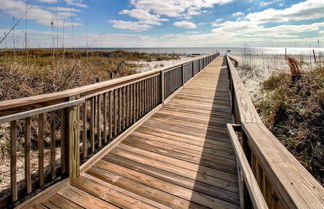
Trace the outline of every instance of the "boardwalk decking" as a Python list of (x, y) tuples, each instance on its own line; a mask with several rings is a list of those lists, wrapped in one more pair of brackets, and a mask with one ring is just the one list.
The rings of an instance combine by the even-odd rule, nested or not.
[(227, 133), (226, 124), (232, 122), (228, 84), (228, 73), (226, 67), (223, 63), (223, 57), (219, 57), (211, 63), (198, 75), (189, 82), (176, 96), (125, 139), (116, 147), (84, 173), (76, 180), (51, 194), (47, 200), (39, 202), (33, 206), (36, 208), (239, 208), (239, 198), (235, 154)]

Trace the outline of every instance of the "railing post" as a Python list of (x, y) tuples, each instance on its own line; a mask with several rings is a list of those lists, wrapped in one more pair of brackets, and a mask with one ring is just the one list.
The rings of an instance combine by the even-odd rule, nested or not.
[(198, 65), (199, 63), (198, 67), (199, 73), (201, 70), (201, 59), (199, 59)]
[[(67, 125), (66, 129), (68, 133), (67, 142), (67, 148), (68, 154), (65, 156), (68, 158), (66, 162), (68, 163), (68, 175), (71, 182), (80, 176), (80, 127), (79, 123), (80, 115), (80, 109), (79, 105), (77, 105), (72, 107), (68, 108), (67, 113), (67, 120), (66, 125)], [(72, 100), (78, 99), (79, 98), (74, 96), (69, 98), (70, 102)]]
[(196, 76), (195, 75), (194, 66), (194, 60), (192, 63), (192, 77)]
[(182, 86), (184, 86), (185, 82), (185, 78), (184, 69), (184, 65), (183, 63), (181, 67), (182, 77)]
[(160, 88), (161, 94), (161, 104), (164, 105), (165, 95), (165, 84), (164, 79), (165, 81), (164, 76), (164, 72), (162, 71), (160, 72), (161, 84), (161, 90)]

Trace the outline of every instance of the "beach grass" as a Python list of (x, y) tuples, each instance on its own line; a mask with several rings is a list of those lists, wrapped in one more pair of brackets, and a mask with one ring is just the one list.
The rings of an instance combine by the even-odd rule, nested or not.
[(324, 83), (324, 67), (319, 66), (312, 70), (302, 72), (299, 62), (290, 58), (287, 58), (290, 68), (290, 73), (282, 72), (272, 76), (263, 82), (261, 90), (262, 96), (255, 103), (258, 111), (264, 123), (281, 142), (304, 166), (323, 186), (324, 182), (324, 136)]
[(179, 59), (179, 55), (172, 55), (152, 54), (136, 52), (129, 52), (121, 50), (111, 51), (93, 51), (71, 50), (43, 50), (36, 49), (27, 51), (23, 50), (16, 51), (10, 50), (4, 51), (0, 51), (0, 101), (60, 91), (115, 78), (133, 74), (137, 72), (136, 69), (143, 66), (135, 63), (138, 61), (144, 61), (146, 62), (157, 61)]

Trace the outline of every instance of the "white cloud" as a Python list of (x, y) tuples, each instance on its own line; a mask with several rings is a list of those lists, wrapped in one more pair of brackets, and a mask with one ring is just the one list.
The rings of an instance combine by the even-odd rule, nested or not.
[(65, 0), (65, 1), (68, 5), (81, 7), (85, 8), (88, 6), (82, 2), (84, 1), (82, 0)]
[[(59, 24), (56, 19), (56, 13), (54, 13), (42, 7), (37, 5), (29, 4), (28, 7), (28, 13), (27, 17), (29, 20), (33, 20), (40, 24), (48, 26), (51, 26), (51, 22), (55, 19), (54, 23), (55, 25)], [(1, 0), (1, 6), (0, 10), (4, 10), (6, 13), (17, 18), (21, 18), (26, 11), (26, 5), (24, 0)], [(68, 17), (73, 16), (75, 15), (70, 12), (68, 13), (67, 12), (61, 13), (62, 17)], [(71, 25), (78, 26), (82, 24), (66, 21), (65, 24), (67, 26)], [(63, 25), (59, 25), (60, 28)]]
[(173, 24), (177, 27), (189, 29), (192, 29), (197, 28), (196, 24), (192, 23), (193, 22), (183, 21), (178, 21), (180, 22), (176, 22)]
[(138, 23), (138, 22), (131, 21), (113, 20), (108, 21), (114, 25), (111, 25), (115, 28), (121, 29), (125, 29), (138, 32), (140, 31), (144, 31), (152, 27), (151, 25)]
[[(270, 46), (275, 43), (276, 45), (279, 43), (285, 44), (285, 46), (289, 45), (290, 43), (297, 42), (301, 45), (311, 41), (315, 38), (313, 37), (306, 38), (302, 33), (309, 32), (317, 32), (324, 28), (324, 23), (316, 23), (304, 25), (282, 25), (270, 27), (265, 27), (261, 25), (257, 25), (250, 21), (228, 21), (219, 25), (218, 28), (212, 30), (212, 34), (214, 34), (214, 39), (218, 39), (219, 42), (224, 42), (225, 44), (229, 40), (233, 41), (233, 43), (249, 43), (253, 46)], [(224, 36), (227, 40), (224, 40)]]
[(265, 7), (270, 5), (274, 2), (270, 1), (271, 2), (262, 2), (264, 1), (260, 2), (259, 6), (260, 4), (260, 7)]
[(306, 1), (299, 3), (295, 4), (288, 8), (280, 10), (272, 9), (272, 8), (265, 10), (261, 12), (253, 13), (248, 14), (246, 18), (251, 21), (258, 22), (258, 23), (277, 22), (285, 22), (305, 20), (310, 20), (324, 18), (324, 1), (320, 0), (306, 0)]
[(119, 13), (121, 14), (125, 14), (130, 16), (131, 17), (138, 19), (140, 23), (148, 24), (153, 25), (161, 25), (161, 23), (159, 22), (168, 21), (168, 19), (162, 18), (161, 19), (159, 15), (156, 15), (152, 14), (145, 10), (141, 9), (134, 9), (132, 10), (123, 10)]
[(73, 8), (61, 7), (48, 7), (48, 9), (53, 11), (68, 12), (81, 12), (81, 10)]
[(224, 19), (220, 18), (216, 19), (212, 24), (212, 26), (219, 26), (220, 23), (224, 21)]
[(284, 4), (282, 1), (284, 0), (271, 0), (269, 1), (262, 1), (259, 3), (260, 7), (266, 7), (273, 4), (278, 3), (278, 6), (282, 7)]
[(199, 15), (202, 8), (211, 8), (215, 5), (221, 5), (229, 3), (233, 1), (234, 0), (166, 0), (162, 1), (142, 0), (131, 0), (131, 4), (136, 8), (134, 9), (143, 9), (155, 14), (168, 16), (169, 17), (177, 17), (187, 15)]
[[(170, 17), (177, 18), (182, 18), (189, 19), (193, 16), (208, 12), (205, 10), (211, 8), (215, 5), (224, 5), (235, 0), (165, 0), (161, 1), (143, 0), (131, 0), (131, 6), (134, 8), (127, 10), (122, 10), (120, 13), (131, 17), (137, 19), (137, 27), (144, 28), (148, 28), (154, 25), (161, 25), (161, 22), (168, 21)], [(190, 26), (187, 24), (188, 27), (193, 27), (192, 23)], [(123, 26), (125, 22), (121, 22)], [(126, 29), (128, 28), (122, 27)]]
[(242, 16), (246, 15), (242, 12), (235, 12), (237, 13), (233, 13), (234, 18), (235, 17)]
[(45, 3), (53, 4), (54, 3), (58, 3), (58, 0), (37, 0), (37, 1)]

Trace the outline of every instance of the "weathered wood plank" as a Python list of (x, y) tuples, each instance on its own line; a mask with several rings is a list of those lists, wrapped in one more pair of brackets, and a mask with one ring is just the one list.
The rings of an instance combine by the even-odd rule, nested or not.
[[(225, 180), (217, 179), (214, 178), (214, 185), (212, 185), (198, 181), (197, 179), (192, 179), (172, 173), (173, 172), (163, 170), (147, 165), (143, 164), (113, 155), (108, 155), (102, 159), (105, 161), (133, 170), (168, 182), (180, 186), (211, 196), (231, 202), (237, 204), (238, 202), (237, 185), (229, 182)], [(122, 172), (121, 175), (125, 175)], [(116, 170), (113, 171), (116, 172)]]
[(55, 112), (51, 112), (50, 115), (50, 136), (51, 134), (50, 141), (50, 165), (51, 177), (53, 181), (56, 177), (56, 144), (55, 127), (55, 123), (56, 119), (55, 116)]
[[(137, 199), (128, 196), (112, 188), (109, 188), (107, 184), (101, 184), (100, 181), (95, 181), (89, 178), (82, 176), (72, 183), (73, 185), (81, 190), (86, 192), (90, 194), (113, 204), (121, 208), (154, 208), (150, 205)], [(97, 173), (93, 173), (99, 175), (101, 175)], [(111, 184), (112, 182), (107, 181)]]
[(39, 150), (38, 159), (38, 165), (39, 181), (39, 185), (40, 187), (44, 185), (45, 181), (44, 183), (44, 114), (40, 114), (38, 117), (38, 152)]
[(58, 194), (71, 201), (76, 203), (82, 207), (86, 208), (97, 209), (115, 209), (119, 208), (110, 203), (102, 200), (88, 193), (73, 186), (69, 186), (69, 187), (65, 189), (58, 192)]
[(234, 94), (235, 98), (231, 98), (237, 102), (235, 104), (237, 105), (239, 113), (240, 121), (236, 121), (237, 123), (242, 122), (247, 122), (260, 124), (262, 123), (260, 118), (255, 108), (249, 95), (246, 91), (243, 83), (240, 78), (238, 73), (231, 62), (227, 56), (227, 61), (233, 84), (235, 90)]
[[(140, 183), (151, 187), (157, 189), (170, 193), (174, 195), (185, 199), (189, 201), (194, 202), (207, 207), (215, 207), (234, 208), (238, 208), (238, 207), (225, 201), (212, 197), (208, 195), (199, 193), (190, 189), (173, 184), (155, 177), (154, 177), (134, 171), (115, 164), (110, 163), (106, 161), (99, 161), (96, 166), (108, 172), (112, 171), (112, 173), (116, 174)], [(227, 197), (230, 198), (230, 195)]]
[[(242, 171), (244, 181), (244, 185), (240, 185), (241, 187), (246, 186), (249, 192), (252, 203), (254, 208), (263, 209), (268, 209), (268, 206), (255, 178), (255, 177), (248, 161), (243, 150), (242, 146), (239, 141), (237, 136), (231, 124), (228, 124), (228, 128), (234, 148), (235, 148), (235, 152), (238, 160), (239, 170), (243, 170)], [(242, 202), (241, 205), (243, 204), (244, 205)]]
[(263, 170), (262, 174), (264, 175), (262, 189), (264, 193), (268, 193), (267, 184), (266, 180), (271, 183), (275, 189), (279, 199), (286, 205), (288, 205), (292, 208), (321, 208), (324, 204), (324, 189), (311, 175), (298, 161), (273, 135), (263, 124), (243, 123), (243, 128), (248, 137), (248, 143), (258, 160)]
[(86, 172), (95, 177), (112, 184), (127, 190), (155, 201), (160, 203), (166, 206), (174, 208), (205, 208), (207, 207), (200, 206), (178, 197), (170, 194), (161, 190), (152, 188), (152, 187), (141, 184), (110, 172), (96, 167), (92, 167)]
[[(80, 176), (80, 126), (79, 122), (80, 118), (80, 108), (79, 106), (69, 107), (69, 120), (68, 118), (69, 130), (68, 128), (69, 134), (68, 133), (69, 139), (69, 143), (68, 141), (69, 149), (69, 154), (68, 158), (69, 162), (69, 177), (70, 181), (72, 181)], [(69, 99), (73, 99), (75, 98), (71, 98)]]
[(17, 122), (15, 121), (11, 121), (10, 124), (10, 133), (11, 137), (10, 142), (10, 167), (11, 189), (12, 201), (14, 202), (18, 199), (17, 182), (17, 140)]
[(102, 125), (102, 95), (98, 95), (97, 98), (97, 105), (96, 109), (97, 117), (97, 146), (99, 150), (102, 144), (101, 129)]
[(214, 177), (219, 178), (233, 182), (237, 182), (237, 176), (223, 171), (221, 171), (201, 165), (196, 164), (189, 162), (158, 154), (140, 149), (132, 147), (126, 145), (120, 144), (117, 148), (111, 151), (111, 155), (112, 154), (132, 160), (140, 163), (147, 164), (151, 164), (165, 170), (171, 170), (175, 173), (186, 176), (185, 172), (194, 171), (189, 173), (194, 177), (197, 175), (197, 172), (210, 176)]
[(95, 149), (95, 98), (93, 97), (91, 98), (90, 111), (90, 141), (91, 153), (94, 153)]
[(31, 152), (30, 154), (31, 148), (31, 118), (29, 117), (25, 119), (25, 142), (24, 146), (25, 150), (25, 177), (26, 191), (28, 194), (31, 193), (32, 189), (31, 174)]
[(55, 194), (55, 195), (51, 197), (46, 201), (43, 203), (41, 203), (47, 207), (47, 208), (54, 209), (80, 209), (84, 208), (71, 201), (65, 198), (58, 194)]

